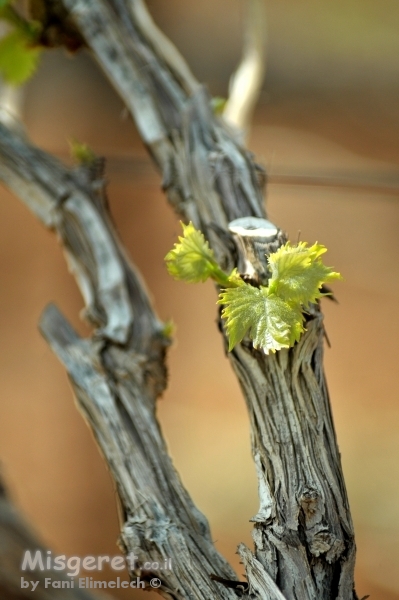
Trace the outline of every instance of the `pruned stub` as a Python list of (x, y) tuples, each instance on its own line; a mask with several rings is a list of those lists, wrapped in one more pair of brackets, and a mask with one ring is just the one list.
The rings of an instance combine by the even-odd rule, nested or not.
[(244, 281), (258, 287), (262, 285), (266, 286), (270, 275), (267, 258), (271, 253), (276, 252), (279, 247), (284, 244), (287, 240), (286, 236), (282, 230), (269, 221), (265, 219), (254, 217), (243, 217), (235, 220), (229, 223), (228, 229), (234, 241), (237, 251), (237, 268)]

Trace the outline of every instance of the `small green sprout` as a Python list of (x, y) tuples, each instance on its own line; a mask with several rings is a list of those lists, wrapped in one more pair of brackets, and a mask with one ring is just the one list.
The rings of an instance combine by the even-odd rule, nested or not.
[(88, 166), (92, 164), (96, 161), (97, 157), (93, 150), (88, 144), (80, 142), (75, 139), (69, 140), (70, 152), (71, 156), (79, 165)]
[(165, 257), (169, 273), (176, 279), (192, 283), (201, 282), (211, 278), (223, 288), (219, 295), (218, 304), (224, 305), (222, 316), (225, 320), (230, 352), (248, 334), (255, 348), (262, 349), (266, 354), (291, 347), (297, 342), (304, 331), (304, 311), (324, 294), (320, 290), (323, 284), (337, 279), (341, 279), (341, 275), (322, 263), (320, 256), (326, 252), (326, 247), (317, 243), (309, 247), (305, 241), (293, 246), (288, 242), (268, 257), (271, 276), (267, 286), (255, 287), (244, 282), (235, 268), (229, 276), (222, 271), (216, 262), (214, 255), (202, 233), (194, 228), (191, 222), (187, 226), (182, 223), (183, 235), (173, 249)]
[(176, 328), (175, 324), (172, 319), (168, 319), (163, 325), (162, 331), (162, 335), (166, 338), (171, 340), (174, 334)]
[(211, 107), (214, 114), (218, 116), (222, 115), (226, 105), (227, 101), (227, 99), (223, 97), (217, 96), (216, 97), (212, 97), (211, 102)]

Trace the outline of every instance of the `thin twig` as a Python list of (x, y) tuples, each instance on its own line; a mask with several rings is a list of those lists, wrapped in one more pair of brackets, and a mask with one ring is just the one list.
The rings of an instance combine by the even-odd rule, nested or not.
[(264, 78), (266, 66), (266, 21), (264, 0), (247, 0), (248, 15), (241, 61), (231, 78), (228, 98), (223, 111), (223, 118), (229, 123), (240, 129), (247, 135), (250, 125), (253, 111), (258, 100)]

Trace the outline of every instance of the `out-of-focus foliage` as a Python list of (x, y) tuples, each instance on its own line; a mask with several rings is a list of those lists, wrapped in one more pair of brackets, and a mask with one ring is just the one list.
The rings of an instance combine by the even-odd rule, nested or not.
[(41, 30), (41, 25), (36, 21), (29, 21), (20, 16), (18, 12), (13, 8), (11, 0), (0, 0), (0, 20), (7, 23), (10, 30), (0, 41), (0, 73), (6, 83), (14, 85), (19, 85), (23, 83), (33, 75), (38, 65), (40, 56), (42, 50), (38, 43)]
[(6, 82), (15, 85), (19, 85), (23, 83), (33, 75), (38, 65), (39, 58), (41, 53), (41, 49), (37, 47), (31, 47), (29, 41), (23, 33), (17, 30), (14, 30), (0, 40), (0, 72)]

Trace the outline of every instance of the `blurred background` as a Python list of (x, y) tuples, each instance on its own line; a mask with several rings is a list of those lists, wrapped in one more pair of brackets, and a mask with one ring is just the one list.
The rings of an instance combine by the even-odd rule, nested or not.
[[(267, 208), (270, 219), (289, 233), (292, 240), (320, 241), (330, 249), (325, 260), (345, 276), (334, 288), (339, 304), (323, 301), (331, 348), (325, 348), (325, 364), (339, 444), (357, 538), (358, 552), (356, 579), (359, 597), (370, 593), (373, 600), (399, 599), (399, 460), (398, 344), (399, 330), (399, 2), (392, 0), (267, 0), (267, 76), (248, 143), (268, 172)], [(177, 323), (176, 341), (168, 356), (170, 386), (159, 404), (158, 412), (174, 461), (197, 505), (208, 516), (217, 548), (243, 573), (234, 551), (241, 540), (251, 545), (251, 518), (257, 511), (256, 479), (250, 453), (249, 430), (244, 403), (227, 361), (215, 325), (215, 294), (212, 284), (191, 286), (173, 281), (167, 274), (162, 258), (173, 245), (180, 228), (159, 187), (160, 181), (122, 104), (90, 57), (83, 52), (72, 59), (59, 51), (46, 54), (39, 71), (25, 90), (24, 119), (33, 142), (66, 159), (70, 137), (87, 143), (107, 158), (111, 209), (124, 243), (145, 277), (159, 315)], [(54, 300), (82, 334), (89, 332), (78, 316), (83, 304), (54, 235), (44, 229), (20, 201), (1, 188), (0, 219), (0, 371), (0, 461), (13, 498), (41, 537), (55, 552), (70, 555), (115, 554), (118, 531), (114, 488), (90, 433), (76, 409), (65, 372), (36, 330), (39, 317), (46, 303)], [(148, 0), (153, 17), (182, 51), (197, 77), (206, 83), (213, 95), (226, 95), (229, 77), (239, 59), (245, 3), (240, 0)], [(139, 597), (140, 592), (120, 592), (119, 598)]]

